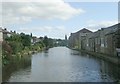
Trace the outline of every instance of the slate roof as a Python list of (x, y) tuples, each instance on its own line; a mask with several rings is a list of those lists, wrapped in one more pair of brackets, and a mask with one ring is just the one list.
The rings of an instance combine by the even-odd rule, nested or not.
[(115, 24), (115, 25), (105, 28), (103, 28), (104, 33), (105, 35), (113, 33), (117, 31), (119, 27), (120, 24)]
[(91, 33), (93, 32), (85, 28), (82, 29), (75, 33)]

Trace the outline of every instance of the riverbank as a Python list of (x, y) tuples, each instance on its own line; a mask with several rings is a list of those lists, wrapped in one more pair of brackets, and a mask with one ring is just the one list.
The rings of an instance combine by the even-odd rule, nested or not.
[(94, 52), (83, 50), (77, 49), (73, 49), (71, 50), (75, 50), (86, 53), (90, 55), (95, 56), (101, 59), (103, 59), (110, 62), (115, 64), (119, 66), (120, 66), (120, 58), (118, 57), (105, 55), (105, 54)]
[(36, 45), (32, 45), (28, 47), (25, 47), (23, 50), (16, 53), (9, 55), (8, 54), (4, 55), (6, 54), (2, 55), (2, 60), (3, 64), (2, 62), (3, 67), (10, 63), (11, 62), (13, 57), (22, 58), (22, 57), (31, 56), (32, 54), (40, 52), (46, 49), (44, 46), (40, 46), (39, 44), (34, 44)]
[[(2, 81), (6, 81), (6, 79), (10, 79), (9, 78), (12, 73), (12, 72), (16, 71), (20, 69), (24, 69), (30, 67), (31, 65), (31, 61), (32, 55), (34, 55), (36, 53), (41, 53), (41, 52), (46, 50), (47, 49), (48, 51), (49, 47), (45, 48), (47, 47), (39, 47), (38, 45), (36, 48), (34, 44), (33, 47), (27, 49), (27, 47), (25, 50), (21, 50), (23, 51), (16, 53), (18, 54), (13, 54), (11, 55), (9, 60), (6, 60), (7, 63), (5, 64), (3, 64), (2, 69), (2, 75), (3, 73), (2, 79), (3, 77)], [(9, 73), (8, 71), (9, 69)]]
[(31, 66), (31, 59), (32, 55), (28, 55), (30, 56), (22, 56), (24, 57), (16, 56), (10, 58), (12, 59), (10, 59), (8, 64), (7, 64), (3, 67), (2, 68), (2, 81), (8, 81), (5, 79), (9, 79), (9, 78), (12, 74), (14, 72), (20, 70), (25, 69)]

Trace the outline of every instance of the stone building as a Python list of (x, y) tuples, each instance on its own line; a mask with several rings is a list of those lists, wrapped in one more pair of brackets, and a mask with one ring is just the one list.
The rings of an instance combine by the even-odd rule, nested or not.
[(11, 32), (7, 31), (6, 27), (5, 29), (2, 29), (2, 27), (0, 27), (0, 44), (6, 37), (10, 37), (11, 36)]
[(94, 52), (95, 50), (95, 44), (94, 33), (90, 33), (92, 34), (88, 34), (86, 37), (86, 40), (87, 44), (86, 45), (86, 49), (85, 50)]
[(4, 40), (6, 37), (10, 37), (12, 33), (13, 32), (9, 32), (5, 27), (3, 30), (2, 28), (3, 38)]
[(117, 56), (120, 57), (120, 22), (118, 25), (118, 31), (115, 32), (115, 38), (116, 36), (115, 41), (116, 39), (115, 44), (116, 46)]
[(118, 25), (118, 29), (115, 33), (115, 37), (117, 38), (115, 38), (116, 42), (117, 43), (115, 43), (117, 48), (120, 48), (120, 22)]
[(84, 28), (78, 31), (79, 32), (71, 33), (71, 34), (69, 38), (69, 45), (71, 48), (75, 48), (80, 49), (84, 48), (85, 46), (82, 45), (83, 41), (83, 39), (85, 39), (88, 33), (89, 34), (93, 32), (87, 29)]
[(86, 29), (83, 29), (75, 33), (72, 33), (70, 37), (69, 38), (69, 44), (71, 48), (77, 48), (77, 49), (89, 51), (99, 53), (105, 54), (111, 56), (116, 56), (119, 51), (120, 53), (120, 29), (119, 24), (115, 24), (115, 25), (105, 28), (101, 28), (101, 29), (95, 32), (92, 32)]
[(88, 34), (94, 33), (93, 32), (89, 30), (84, 28), (85, 29), (80, 30), (79, 33), (79, 49), (84, 49), (85, 51), (87, 44), (86, 46), (87, 42), (86, 37)]
[(69, 47), (74, 48), (76, 44), (77, 38), (76, 39), (76, 34), (75, 33), (71, 33), (71, 34), (68, 40), (69, 40), (68, 43)]
[(108, 54), (109, 55), (113, 55), (111, 56), (116, 55), (116, 51), (115, 40), (116, 42), (115, 37), (115, 33), (118, 29), (118, 24), (105, 28), (102, 28), (100, 32), (101, 32), (100, 36), (101, 40), (101, 46), (100, 51), (101, 49), (100, 53)]

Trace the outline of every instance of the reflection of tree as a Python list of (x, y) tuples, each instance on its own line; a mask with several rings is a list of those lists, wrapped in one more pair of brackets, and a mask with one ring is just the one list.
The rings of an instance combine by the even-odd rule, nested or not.
[(12, 73), (17, 71), (21, 69), (25, 69), (31, 66), (31, 57), (29, 56), (25, 56), (21, 58), (16, 57), (12, 57), (10, 63), (4, 67), (2, 69), (2, 81), (4, 82), (8, 80)]
[(44, 52), (44, 56), (46, 56), (47, 58), (48, 54), (48, 50), (45, 50)]

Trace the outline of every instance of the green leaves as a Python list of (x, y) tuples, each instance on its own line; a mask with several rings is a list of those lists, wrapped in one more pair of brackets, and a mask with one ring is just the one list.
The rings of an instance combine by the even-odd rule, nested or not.
[(45, 36), (43, 42), (45, 45), (45, 47), (48, 47), (48, 38), (49, 37)]

